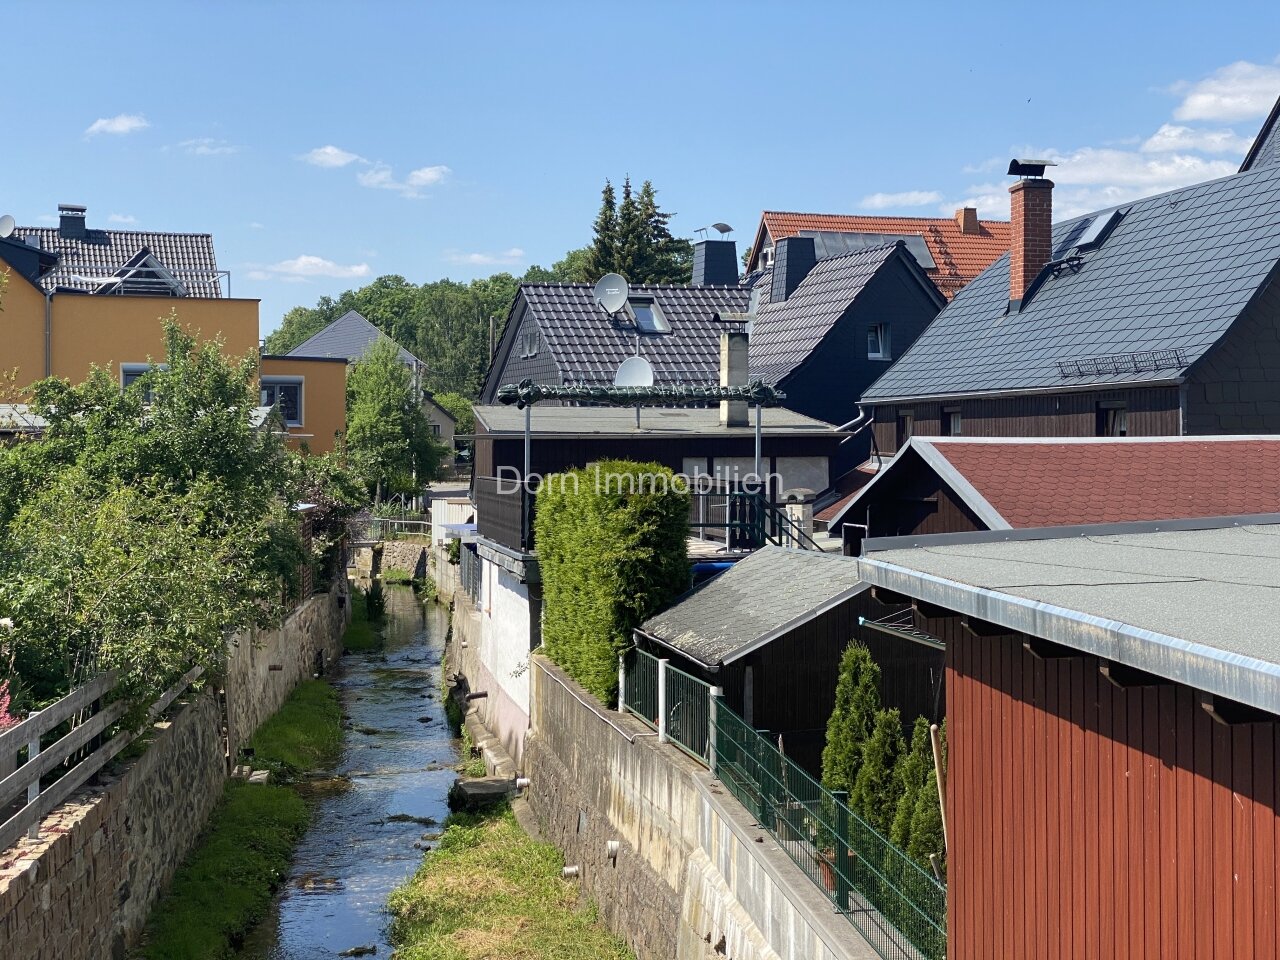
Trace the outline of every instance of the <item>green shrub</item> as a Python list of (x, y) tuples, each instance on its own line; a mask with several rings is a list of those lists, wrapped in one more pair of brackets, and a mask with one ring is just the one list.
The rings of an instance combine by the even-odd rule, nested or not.
[(543, 641), (547, 654), (601, 701), (612, 704), (616, 695), (618, 652), (630, 645), (632, 629), (690, 587), (690, 571), (686, 546), (690, 502), (688, 494), (672, 491), (672, 471), (658, 464), (609, 461), (588, 468), (548, 477), (537, 494), (536, 541), (543, 586)]
[(910, 838), (910, 829), (918, 798), (927, 783), (933, 764), (929, 722), (924, 716), (916, 718), (913, 729), (910, 748), (901, 754), (895, 769), (895, 778), (897, 782), (898, 800), (889, 834), (891, 841), (900, 848), (906, 849)]
[[(928, 870), (930, 854), (942, 855), (944, 846), (941, 812), (938, 797), (938, 785), (936, 773), (930, 753), (930, 762), (926, 781), (918, 794), (912, 815), (907, 853)], [(945, 770), (945, 723), (941, 732), (943, 736), (943, 757)]]
[(457, 565), (460, 563), (461, 543), (460, 539), (450, 539), (447, 549), (448, 561), (451, 565)]
[(406, 585), (414, 583), (415, 579), (411, 571), (406, 570), (402, 568), (391, 568), (382, 572), (381, 577), (382, 582), (386, 584)]
[(895, 766), (904, 749), (901, 715), (896, 708), (879, 710), (875, 715), (872, 733), (863, 745), (859, 767), (850, 797), (850, 806), (865, 821), (883, 835), (888, 835), (894, 819), (899, 797), (899, 786), (895, 774)]
[(854, 641), (845, 650), (840, 664), (834, 709), (828, 723), (825, 746), (822, 757), (822, 783), (828, 790), (852, 792), (861, 762), (863, 745), (871, 734), (876, 714), (880, 707), (880, 671), (866, 647)]

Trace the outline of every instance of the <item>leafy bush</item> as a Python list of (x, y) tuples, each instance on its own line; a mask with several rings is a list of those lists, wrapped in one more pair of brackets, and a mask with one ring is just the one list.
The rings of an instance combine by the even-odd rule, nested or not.
[(630, 645), (632, 629), (690, 587), (690, 570), (686, 547), (690, 503), (688, 494), (672, 491), (672, 472), (659, 464), (611, 461), (547, 478), (537, 495), (536, 540), (543, 585), (543, 641), (547, 654), (601, 701), (612, 704), (616, 696), (618, 653)]
[(448, 543), (447, 551), (448, 561), (451, 565), (458, 565), (460, 562), (461, 548), (461, 541), (458, 539), (451, 539)]

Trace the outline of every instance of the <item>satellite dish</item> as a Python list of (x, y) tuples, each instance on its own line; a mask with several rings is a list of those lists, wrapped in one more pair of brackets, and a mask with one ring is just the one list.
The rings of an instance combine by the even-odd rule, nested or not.
[(6, 214), (0, 217), (0, 238), (6, 238), (11, 236), (16, 226), (15, 220), (13, 216)]
[(632, 356), (623, 361), (615, 374), (614, 385), (621, 387), (645, 387), (652, 386), (654, 382), (654, 374), (651, 364), (644, 358), (640, 356)]
[(594, 295), (596, 300), (608, 314), (612, 315), (617, 313), (626, 304), (629, 293), (629, 287), (625, 278), (618, 273), (609, 273), (602, 277), (595, 286)]
[(732, 232), (733, 228), (727, 224), (722, 222), (718, 222), (711, 225), (713, 229), (717, 230), (722, 236)]

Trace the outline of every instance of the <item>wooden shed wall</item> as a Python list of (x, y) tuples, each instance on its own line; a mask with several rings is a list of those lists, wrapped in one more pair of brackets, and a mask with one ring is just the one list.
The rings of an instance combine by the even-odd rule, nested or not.
[(1280, 825), (1277, 821), (1277, 757), (1280, 741), (1273, 721), (1225, 727), (1199, 707), (1194, 690), (1177, 684), (1119, 689), (1107, 682), (1093, 656), (1039, 661), (1024, 650), (1018, 636), (982, 640), (957, 632), (949, 638), (947, 657), (949, 842), (949, 956), (955, 960), (978, 958), (1267, 958), (1278, 957)]

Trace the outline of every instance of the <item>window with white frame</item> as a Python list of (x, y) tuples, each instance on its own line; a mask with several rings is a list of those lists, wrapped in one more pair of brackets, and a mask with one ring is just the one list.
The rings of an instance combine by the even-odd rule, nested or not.
[(891, 359), (890, 329), (888, 323), (879, 323), (869, 326), (867, 339), (868, 347), (867, 359)]
[[(153, 370), (168, 370), (168, 364), (134, 363), (121, 363), (120, 368), (121, 389), (126, 389), (146, 374)], [(148, 387), (146, 391), (145, 399), (149, 404), (153, 398), (153, 390)]]
[(297, 377), (263, 376), (260, 382), (260, 394), (262, 406), (278, 406), (287, 426), (301, 426), (303, 422), (303, 395), (304, 378)]

